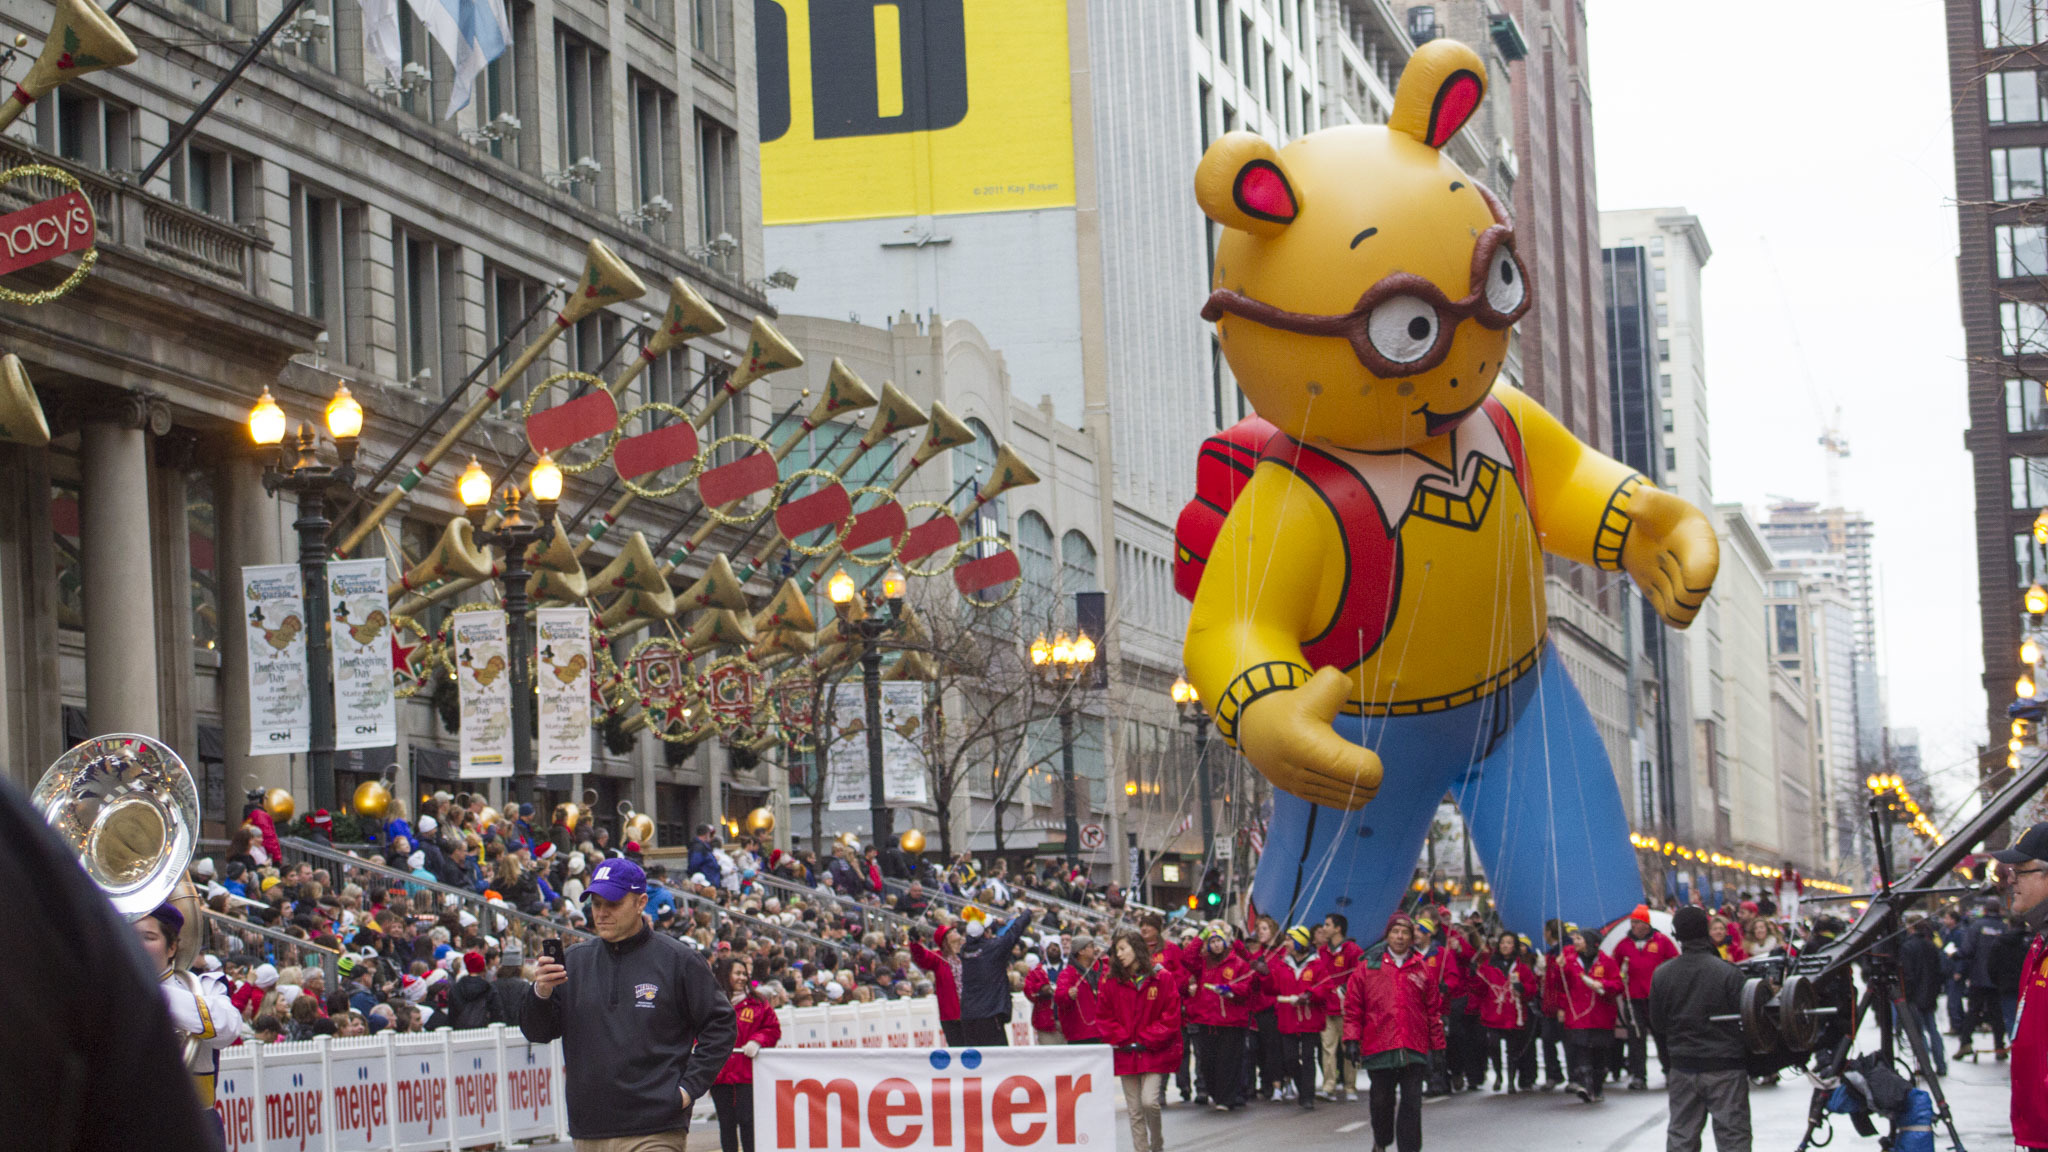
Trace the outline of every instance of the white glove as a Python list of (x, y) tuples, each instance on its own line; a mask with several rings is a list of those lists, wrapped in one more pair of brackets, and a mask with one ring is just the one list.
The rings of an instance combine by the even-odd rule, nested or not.
[(757, 1057), (762, 1046), (756, 1041), (750, 1041), (742, 1046), (742, 1051), (747, 1058), (751, 1060)]

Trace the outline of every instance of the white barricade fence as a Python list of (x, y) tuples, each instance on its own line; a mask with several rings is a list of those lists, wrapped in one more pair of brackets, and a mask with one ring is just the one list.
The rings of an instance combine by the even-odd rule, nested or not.
[(764, 1050), (756, 1061), (753, 1097), (757, 1147), (775, 1152), (872, 1148), (1070, 1149), (1113, 1139), (1115, 1100), (1119, 1092), (1108, 1047), (1088, 1045), (1068, 1047), (852, 1051)]
[(351, 1152), (455, 1149), (522, 1140), (566, 1140), (566, 1114), (562, 1098), (559, 1044), (531, 1045), (515, 1030), (497, 1024), (487, 1029), (338, 1039), (322, 1038), (308, 1042), (237, 1046), (222, 1052), (215, 1106), (223, 1121), (228, 1152)]

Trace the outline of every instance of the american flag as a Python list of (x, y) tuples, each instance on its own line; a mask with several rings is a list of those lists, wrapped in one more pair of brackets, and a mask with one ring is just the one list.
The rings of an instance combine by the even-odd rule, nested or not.
[(1246, 838), (1250, 847), (1254, 854), (1262, 854), (1264, 846), (1264, 839), (1263, 830), (1257, 826), (1245, 831)]
[(1194, 815), (1191, 811), (1183, 815), (1175, 827), (1174, 831), (1174, 835), (1178, 835), (1187, 831), (1193, 826)]

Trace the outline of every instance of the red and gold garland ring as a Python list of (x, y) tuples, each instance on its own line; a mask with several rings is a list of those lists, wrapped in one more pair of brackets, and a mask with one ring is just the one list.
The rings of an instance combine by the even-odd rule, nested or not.
[[(845, 553), (845, 559), (862, 566), (871, 568), (887, 566), (896, 560), (907, 537), (907, 530), (893, 539), (890, 549), (874, 559), (864, 556), (858, 551), (850, 550)], [(855, 489), (850, 495), (850, 501), (856, 501), (864, 495), (880, 495), (887, 501), (895, 499), (895, 489), (879, 485), (867, 485)], [(851, 531), (855, 521), (862, 513), (858, 510), (848, 519), (847, 532)], [(883, 506), (879, 504), (866, 511), (872, 511)]]
[[(705, 503), (704, 508), (707, 515), (716, 522), (730, 526), (748, 525), (779, 505), (789, 481), (780, 479), (769, 490), (768, 500), (751, 513), (737, 514), (727, 513), (720, 507)], [(738, 443), (745, 444), (773, 457), (774, 447), (763, 439), (742, 433), (733, 433), (717, 439), (699, 453), (700, 462), (711, 457), (720, 449), (729, 444)]]
[[(957, 542), (952, 546), (953, 551), (945, 563), (929, 568), (921, 568), (914, 562), (904, 562), (903, 567), (908, 574), (922, 578), (930, 578), (943, 575), (962, 562), (964, 555), (964, 542)], [(954, 515), (953, 511), (945, 502), (922, 500), (905, 505), (906, 516), (913, 511), (927, 509), (943, 513), (949, 517)], [(901, 546), (900, 541), (896, 550), (900, 552)]]
[[(1017, 596), (1025, 582), (1021, 574), (1009, 582), (1010, 590), (1000, 597), (992, 600), (982, 600), (969, 593), (962, 593), (963, 598), (971, 606), (978, 609), (991, 609), (1002, 606)], [(1007, 546), (1007, 542), (995, 535), (983, 535), (964, 541), (959, 547), (960, 553), (964, 554), (974, 547), (985, 543)]]
[[(759, 666), (746, 655), (742, 653), (721, 658), (709, 664), (704, 672), (695, 678), (698, 695), (719, 725), (722, 731), (730, 731), (735, 727), (749, 722), (748, 718), (759, 711), (766, 701), (767, 689), (765, 678)], [(757, 687), (753, 702), (742, 709), (719, 706), (713, 703), (715, 682), (719, 674), (729, 668), (736, 668), (742, 673), (752, 677)], [(729, 716), (732, 724), (726, 723)]]
[[(700, 450), (683, 477), (668, 486), (643, 487), (630, 478), (619, 475), (620, 484), (639, 497), (652, 500), (664, 499), (679, 492), (699, 477), (704, 469), (710, 450)], [(615, 439), (623, 437), (623, 431), (627, 424), (643, 413), (652, 412), (666, 413), (688, 422), (691, 418), (686, 411), (674, 405), (658, 402), (650, 402), (635, 407), (621, 414)]]
[[(852, 527), (854, 517), (850, 515), (843, 520), (827, 542), (813, 545), (805, 545), (792, 540), (786, 541), (791, 551), (812, 558), (822, 557), (838, 550), (840, 544)], [(822, 479), (831, 484), (840, 483), (840, 476), (832, 471), (816, 468), (805, 468), (793, 473), (779, 484), (775, 504), (780, 505), (783, 497), (801, 480), (808, 477)]]
[[(42, 305), (63, 296), (78, 286), (94, 267), (97, 259), (97, 245), (82, 250), (78, 266), (62, 281), (53, 287), (33, 292), (20, 292), (0, 285), (0, 301), (28, 306)], [(22, 178), (40, 178), (52, 181), (70, 192), (79, 193), (97, 240), (97, 219), (89, 196), (83, 195), (82, 186), (75, 176), (58, 167), (42, 164), (28, 164), (0, 172), (0, 188)]]
[[(537, 402), (557, 383), (572, 380), (585, 382), (599, 389), (608, 389), (604, 380), (592, 374), (576, 371), (564, 371), (548, 376), (530, 391), (522, 410), (522, 425), (533, 416)], [(604, 439), (604, 446), (598, 454), (587, 460), (571, 463), (556, 459), (557, 468), (565, 475), (577, 475), (591, 470), (608, 460), (622, 437), (624, 416)], [(536, 450), (535, 456), (543, 454)]]
[(394, 696), (401, 699), (410, 698), (425, 688), (432, 677), (434, 667), (439, 661), (440, 642), (437, 636), (428, 633), (417, 619), (407, 615), (394, 613), (390, 619), (394, 644), (402, 633), (410, 633), (418, 639), (410, 648), (406, 647), (403, 666), (394, 666)]

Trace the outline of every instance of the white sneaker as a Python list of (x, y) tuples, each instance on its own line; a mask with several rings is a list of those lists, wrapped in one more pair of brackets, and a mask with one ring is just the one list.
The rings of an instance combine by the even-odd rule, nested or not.
[(1347, 1091), (1346, 1096), (1346, 1100), (1349, 1102), (1356, 1102), (1359, 1098), (1359, 1097), (1356, 1091)]

